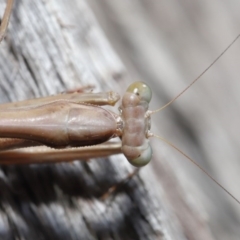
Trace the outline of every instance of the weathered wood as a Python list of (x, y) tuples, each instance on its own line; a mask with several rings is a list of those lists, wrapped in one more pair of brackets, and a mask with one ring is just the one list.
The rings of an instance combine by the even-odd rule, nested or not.
[[(115, 194), (104, 200), (99, 199), (110, 187), (122, 181), (132, 170), (127, 161), (121, 156), (115, 156), (109, 159), (92, 160), (87, 163), (75, 162), (71, 164), (58, 164), (2, 167), (0, 171), (0, 235), (1, 239), (175, 239), (210, 240), (212, 238), (198, 202), (194, 200), (194, 194), (189, 193), (193, 186), (184, 182), (182, 177), (165, 162), (173, 157), (163, 148), (162, 162), (157, 162), (141, 170), (140, 176), (134, 177), (119, 187)], [(32, 97), (44, 96), (84, 85), (92, 84), (96, 85), (96, 91), (113, 89), (122, 93), (129, 82), (130, 78), (122, 63), (107, 41), (86, 2), (82, 0), (76, 0), (66, 1), (62, 0), (40, 1), (23, 0), (16, 2), (6, 39), (0, 46), (0, 94), (1, 102), (26, 99)], [(4, 9), (4, 0), (0, 4), (0, 9)], [(141, 80), (146, 76), (140, 71)], [(155, 161), (158, 157), (158, 153), (153, 156)], [(161, 174), (160, 181), (157, 176)], [(133, 69), (130, 74), (134, 73)]]
[[(153, 89), (155, 98), (155, 108), (162, 106), (176, 95), (205, 69), (228, 44), (239, 34), (240, 18), (239, 12), (240, 2), (232, 0), (227, 2), (202, 0), (190, 1), (183, 0), (163, 1), (148, 0), (132, 1), (90, 0), (91, 5), (97, 17), (109, 39), (133, 77), (147, 81)], [(240, 100), (239, 89), (239, 80), (240, 70), (239, 66), (240, 44), (238, 40), (234, 45), (208, 73), (183, 96), (170, 107), (154, 117), (155, 123), (152, 128), (160, 135), (164, 136), (193, 158), (213, 175), (240, 200), (239, 175), (239, 153), (240, 143), (239, 124), (240, 120), (239, 107)], [(188, 192), (187, 197), (194, 198), (194, 204), (203, 205), (206, 210), (204, 214), (216, 239), (239, 239), (240, 233), (240, 207), (220, 189), (213, 184), (199, 171), (173, 150), (158, 141), (155, 151), (160, 160), (154, 162), (154, 169), (162, 183), (160, 164), (175, 167), (175, 171), (181, 179), (185, 179), (185, 185), (190, 181), (199, 186), (199, 191)], [(176, 211), (182, 216), (182, 209), (176, 204), (172, 204)]]

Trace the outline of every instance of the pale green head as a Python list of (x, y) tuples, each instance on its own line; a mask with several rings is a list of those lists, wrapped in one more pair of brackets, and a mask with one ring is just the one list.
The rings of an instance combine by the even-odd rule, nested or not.
[[(144, 166), (150, 162), (152, 157), (152, 149), (149, 143), (148, 136), (148, 131), (150, 127), (150, 118), (142, 115), (142, 111), (139, 112), (141, 112), (139, 116), (140, 117), (136, 117), (136, 122), (142, 121), (142, 125), (143, 127), (139, 129), (145, 134), (139, 134), (139, 136), (146, 136), (144, 137), (146, 138), (142, 139), (143, 144), (139, 146), (134, 144), (134, 140), (132, 144), (128, 144), (128, 147), (123, 147), (125, 156), (127, 157), (129, 162), (133, 165), (137, 167), (141, 167)], [(145, 112), (147, 112), (148, 108), (148, 104), (150, 103), (152, 96), (152, 92), (149, 86), (146, 84), (142, 82), (134, 82), (128, 87), (126, 92), (135, 94), (135, 95), (139, 97), (140, 102), (139, 100), (138, 106), (143, 108)], [(132, 127), (136, 129), (136, 126), (133, 121), (131, 121)], [(128, 134), (127, 134), (123, 137), (127, 138)], [(125, 121), (127, 122), (128, 120), (126, 117)], [(130, 127), (129, 124), (128, 127)]]
[(133, 93), (137, 95), (141, 98), (142, 101), (146, 101), (146, 102), (150, 103), (152, 96), (152, 92), (149, 86), (142, 82), (136, 82), (132, 83), (127, 89), (127, 92)]
[(133, 166), (138, 167), (142, 167), (146, 165), (151, 161), (152, 157), (152, 149), (149, 143), (148, 143), (146, 148), (142, 150), (140, 156), (137, 158), (130, 160), (129, 161)]

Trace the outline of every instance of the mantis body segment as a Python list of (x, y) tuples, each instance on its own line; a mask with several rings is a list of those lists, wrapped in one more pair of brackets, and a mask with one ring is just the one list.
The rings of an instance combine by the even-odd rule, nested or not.
[[(151, 90), (145, 83), (137, 82), (130, 85), (125, 94), (122, 101), (121, 111), (119, 115), (111, 111), (105, 109), (97, 105), (99, 100), (99, 105), (106, 104), (111, 105), (119, 99), (118, 94), (113, 92), (96, 94), (96, 99), (92, 93), (77, 97), (76, 93), (68, 94), (62, 98), (62, 96), (39, 99), (15, 103), (3, 104), (0, 108), (1, 112), (0, 121), (0, 149), (5, 150), (16, 147), (27, 146), (44, 145), (48, 147), (63, 149), (64, 148), (72, 147), (89, 146), (83, 151), (86, 158), (87, 152), (97, 151), (97, 155), (103, 149), (101, 144), (99, 149), (95, 146), (91, 150), (90, 145), (96, 145), (105, 142), (115, 137), (122, 137), (122, 152), (130, 162), (135, 166), (144, 166), (152, 159), (152, 152), (148, 138), (148, 132), (150, 128), (149, 117), (147, 114), (148, 109), (148, 105), (151, 99)], [(30, 149), (26, 149), (23, 156), (29, 159), (27, 162), (43, 162), (48, 159), (54, 159), (55, 162), (62, 161), (62, 156), (55, 151), (54, 157), (50, 157), (51, 153), (39, 156), (37, 152), (33, 153)], [(7, 163), (9, 157), (13, 162), (13, 155), (18, 163), (22, 164), (17, 151), (2, 151), (0, 154), (0, 163)], [(108, 145), (109, 148), (108, 153), (115, 153), (115, 149), (111, 152), (112, 145)], [(80, 151), (78, 157), (82, 157)], [(77, 157), (74, 153), (72, 156)], [(29, 156), (25, 155), (29, 152)], [(96, 155), (91, 156), (96, 158)]]

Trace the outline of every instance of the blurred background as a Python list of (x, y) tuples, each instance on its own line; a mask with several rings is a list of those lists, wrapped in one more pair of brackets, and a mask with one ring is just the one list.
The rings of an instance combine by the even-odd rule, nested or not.
[[(159, 108), (172, 99), (199, 75), (231, 42), (240, 32), (240, 2), (233, 0), (226, 1), (148, 0), (73, 0), (69, 1), (61, 0), (22, 0), (16, 1), (7, 36), (0, 49), (0, 97), (3, 102), (49, 95), (83, 85), (95, 84), (95, 91), (112, 89), (122, 94), (129, 83), (138, 80), (145, 81), (153, 90), (153, 102), (150, 109)], [(0, 202), (1, 232), (10, 238), (12, 233), (30, 239), (76, 239), (85, 234), (92, 240), (95, 236), (111, 236), (116, 232), (125, 239), (132, 239), (128, 232), (133, 232), (141, 226), (147, 227), (152, 240), (158, 237), (156, 229), (167, 226), (174, 231), (165, 232), (163, 238), (171, 235), (168, 239), (213, 239), (198, 237), (202, 229), (207, 232), (209, 228), (216, 240), (238, 240), (240, 235), (240, 206), (229, 196), (183, 156), (159, 140), (152, 139), (154, 154), (152, 163), (141, 171), (141, 179), (124, 191), (115, 200), (111, 211), (106, 211), (106, 203), (98, 199), (107, 189), (122, 180), (132, 170), (123, 157), (115, 158), (109, 162), (104, 159), (87, 163), (76, 162), (71, 164), (16, 166), (2, 167), (0, 173), (1, 186)], [(195, 160), (235, 196), (240, 200), (240, 130), (239, 126), (240, 120), (239, 108), (240, 104), (240, 41), (237, 41), (217, 63), (195, 84), (175, 102), (166, 109), (152, 117), (152, 132), (166, 138)], [(1, 0), (1, 9), (4, 9), (6, 1)], [(153, 174), (156, 180), (152, 184)], [(145, 216), (139, 210), (144, 209)], [(196, 223), (192, 229), (191, 222)], [(148, 194), (152, 188), (153, 194)], [(198, 227), (199, 231), (193, 236)], [(164, 198), (154, 197), (160, 195)]]
[[(131, 81), (140, 80), (147, 82), (153, 90), (153, 103), (150, 108), (154, 109), (162, 106), (173, 98), (205, 69), (229, 44), (240, 32), (240, 2), (233, 0), (225, 1), (189, 0), (164, 0), (160, 1), (150, 0), (119, 1), (105, 0), (90, 0), (89, 2), (100, 24), (108, 38), (127, 68)], [(218, 62), (193, 86), (171, 106), (154, 116), (152, 132), (163, 136), (173, 143), (196, 161), (203, 167), (235, 196), (240, 200), (240, 125), (240, 115), (239, 111), (240, 101), (240, 41), (238, 40)], [(193, 184), (196, 188), (192, 193), (198, 203), (203, 206), (203, 213), (216, 239), (239, 239), (240, 233), (240, 206), (187, 160), (182, 156), (159, 140), (153, 140), (155, 147), (153, 169), (160, 178), (161, 169), (157, 162), (163, 161), (178, 170), (180, 176), (186, 184)]]

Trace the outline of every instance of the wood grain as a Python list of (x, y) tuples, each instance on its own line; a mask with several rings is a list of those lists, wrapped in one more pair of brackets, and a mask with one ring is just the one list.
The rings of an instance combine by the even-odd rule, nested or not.
[[(240, 17), (238, 13), (239, 7), (239, 2), (235, 1), (222, 2), (218, 1), (188, 1), (184, 0), (160, 1), (149, 0), (137, 1), (131, 1), (91, 0), (91, 5), (102, 27), (133, 78), (141, 79), (149, 83), (154, 91), (155, 101), (151, 108), (156, 108), (162, 106), (174, 97), (206, 68), (227, 46), (239, 33)], [(167, 109), (153, 118), (155, 121), (152, 127), (155, 132), (171, 141), (200, 164), (240, 200), (240, 193), (238, 185), (239, 180), (239, 151), (240, 147), (239, 122), (239, 95), (240, 90), (239, 80), (240, 70), (239, 65), (240, 45), (239, 40), (192, 88)], [(153, 141), (156, 145), (155, 154), (154, 168), (161, 182), (161, 168), (159, 164), (171, 166), (185, 185), (196, 185), (186, 194), (192, 203), (204, 206), (205, 211), (201, 212), (206, 219), (216, 239), (239, 239), (239, 230), (240, 216), (239, 205), (235, 202), (198, 170), (173, 150), (158, 141)], [(176, 212), (181, 211), (178, 205), (173, 204)]]
[[(178, 29), (183, 49), (186, 44), (183, 37), (190, 38), (181, 32), (179, 20), (170, 18), (162, 6), (158, 6), (154, 1), (91, 1), (91, 8), (82, 0), (66, 1), (62, 0), (40, 1), (21, 0), (16, 2), (6, 39), (0, 46), (0, 92), (1, 102), (19, 100), (52, 94), (84, 85), (91, 84), (95, 85), (96, 91), (113, 89), (122, 93), (131, 80), (142, 79), (149, 83), (155, 90), (155, 106), (168, 100), (182, 88), (186, 79), (191, 79), (181, 67), (192, 62), (201, 67), (192, 53), (183, 58), (169, 31), (173, 28)], [(6, 239), (171, 239), (192, 239), (201, 240), (213, 239), (209, 229), (214, 223), (213, 219), (209, 224), (206, 219), (206, 215), (213, 215), (205, 212), (206, 204), (194, 184), (190, 183), (184, 172), (180, 167), (180, 157), (161, 144), (161, 153), (159, 143), (154, 141), (155, 151), (153, 163), (141, 170), (140, 175), (131, 179), (104, 201), (100, 198), (110, 187), (122, 181), (133, 170), (123, 157), (93, 160), (87, 163), (76, 162), (69, 164), (14, 166), (2, 167), (0, 173), (1, 189), (0, 200), (1, 238)], [(161, 120), (161, 125), (166, 124), (163, 136), (168, 133), (190, 147), (192, 154), (207, 161), (207, 154), (198, 144), (207, 141), (198, 133), (204, 126), (195, 124), (207, 108), (201, 105), (198, 114), (193, 112), (195, 107), (183, 104), (194, 101), (203, 102), (208, 86), (202, 87), (204, 95), (199, 94), (199, 88), (184, 102), (164, 112), (174, 120)], [(218, 209), (222, 208), (227, 200), (219, 200), (218, 194), (225, 199), (224, 194), (213, 192), (212, 188), (207, 188), (207, 193), (212, 191), (213, 199), (220, 202)], [(203, 119), (219, 119), (215, 116), (209, 114), (210, 108)], [(178, 8), (184, 12), (190, 6), (186, 4)], [(188, 66), (191, 76), (195, 75), (195, 70)], [(0, 9), (4, 9), (4, 1), (0, 1)], [(111, 45), (99, 26), (103, 27)], [(201, 183), (203, 179), (194, 172), (197, 177)], [(215, 237), (222, 233), (215, 230)], [(158, 118), (153, 127), (160, 124)], [(98, 17), (98, 22), (93, 14), (92, 9)], [(188, 18), (182, 14), (186, 24)], [(170, 127), (171, 121), (177, 125)], [(186, 110), (191, 117), (184, 115)], [(182, 137), (183, 132), (188, 137)], [(117, 53), (113, 50), (113, 45)]]

